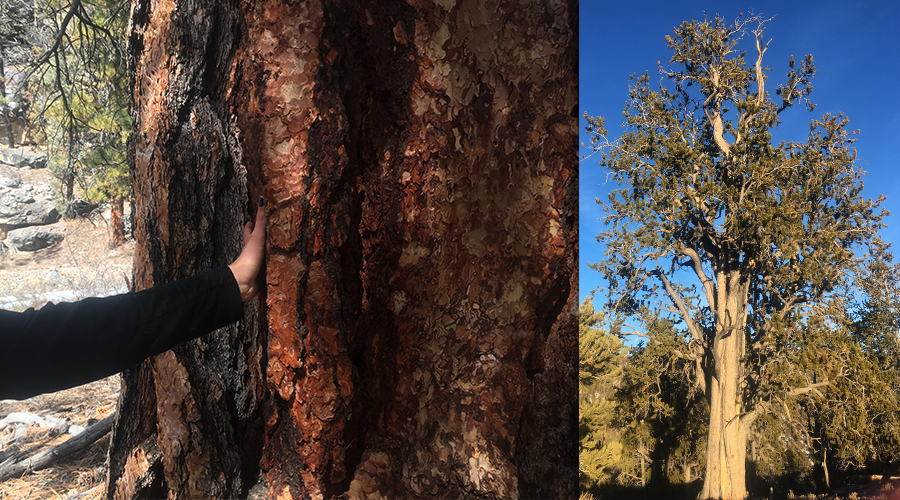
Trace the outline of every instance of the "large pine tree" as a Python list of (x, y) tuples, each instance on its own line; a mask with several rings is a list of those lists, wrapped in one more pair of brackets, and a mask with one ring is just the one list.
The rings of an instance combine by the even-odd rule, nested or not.
[[(880, 225), (879, 202), (861, 198), (861, 170), (854, 165), (855, 154), (846, 116), (827, 114), (812, 121), (807, 142), (772, 142), (772, 131), (779, 126), (779, 115), (802, 103), (812, 110), (809, 98), (816, 69), (810, 54), (797, 63), (791, 56), (786, 80), (771, 92), (763, 60), (769, 44), (764, 35), (765, 18), (747, 14), (728, 24), (720, 17), (682, 23), (666, 40), (673, 54), (668, 64), (660, 67), (661, 87), (653, 90), (649, 73), (634, 79), (625, 110), (625, 133), (602, 156), (601, 163), (624, 188), (614, 191), (604, 204), (609, 228), (598, 237), (607, 247), (605, 259), (595, 266), (609, 281), (609, 304), (615, 321), (643, 317), (650, 308), (678, 319), (690, 342), (674, 354), (692, 362), (710, 406), (705, 483), (700, 498), (745, 499), (746, 442), (755, 418), (779, 401), (823, 388), (843, 372), (835, 369), (830, 376), (815, 366), (793, 364), (789, 384), (770, 385), (770, 371), (781, 370), (789, 360), (783, 348), (812, 346), (818, 338), (796, 334), (812, 315), (831, 326), (838, 325), (843, 306), (837, 291), (858, 261), (855, 251), (873, 240)], [(589, 118), (596, 148), (607, 143), (602, 118)], [(752, 56), (738, 50), (738, 42), (749, 43)]]

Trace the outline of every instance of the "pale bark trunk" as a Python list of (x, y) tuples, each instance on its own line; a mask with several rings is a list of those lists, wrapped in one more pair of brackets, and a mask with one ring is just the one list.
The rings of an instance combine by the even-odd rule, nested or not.
[(644, 450), (643, 441), (641, 441), (639, 450), (640, 454), (640, 472), (641, 486), (642, 488), (646, 487), (645, 466)]
[(247, 1), (207, 11), (185, 0), (169, 4), (136, 0), (131, 33), (135, 108), (136, 279), (139, 289), (224, 262), (235, 254), (249, 192), (270, 201), (264, 303), (260, 324), (249, 311), (242, 325), (175, 349), (126, 374), (121, 415), (111, 454), (111, 494), (202, 498), (242, 496), (266, 490), (272, 498), (574, 497), (577, 483), (576, 275), (577, 231), (575, 5), (551, 3), (522, 8), (517, 2), (398, 3)]
[(742, 420), (742, 403), (740, 389), (740, 381), (742, 374), (742, 359), (744, 348), (744, 328), (746, 320), (746, 284), (739, 281), (739, 276), (736, 272), (729, 275), (721, 273), (716, 277), (720, 287), (717, 330), (717, 337), (713, 346), (715, 363), (715, 375), (709, 379), (710, 422), (707, 449), (707, 466), (700, 499), (742, 500), (746, 498), (746, 445), (748, 435), (746, 421)]
[(644, 455), (641, 455), (641, 488), (645, 488), (647, 485), (647, 478), (644, 474), (644, 472), (647, 468), (646, 466), (646, 462), (644, 459)]

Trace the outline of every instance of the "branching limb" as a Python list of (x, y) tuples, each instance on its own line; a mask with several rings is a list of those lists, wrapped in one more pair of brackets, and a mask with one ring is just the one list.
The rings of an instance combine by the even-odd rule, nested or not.
[(763, 47), (761, 44), (761, 39), (764, 33), (763, 26), (768, 20), (760, 22), (756, 29), (753, 30), (755, 37), (756, 46), (758, 55), (755, 65), (755, 72), (758, 89), (756, 103), (761, 106), (765, 103), (765, 94), (764, 90), (765, 78), (762, 65), (762, 59), (771, 41), (771, 38)]
[(691, 265), (695, 273), (700, 280), (704, 288), (707, 302), (712, 310), (715, 310), (715, 290), (716, 284), (714, 280), (706, 275), (702, 267), (702, 262), (696, 249), (690, 247), (680, 242), (676, 250), (690, 259)]
[(664, 273), (658, 270), (648, 273), (656, 275), (663, 284), (670, 298), (677, 308), (680, 315), (685, 322), (691, 335), (696, 339), (702, 338), (702, 333), (698, 326), (690, 314), (686, 306), (671, 285), (668, 279)]
[(81, 0), (73, 0), (58, 30), (53, 43), (50, 48), (35, 61), (32, 64), (32, 68), (27, 74), (24, 81), (28, 81), (34, 73), (41, 67), (50, 61), (53, 56), (57, 54), (65, 37), (68, 26), (71, 21), (81, 7)]
[(824, 397), (818, 388), (823, 387), (830, 385), (830, 382), (826, 379), (825, 381), (816, 383), (810, 384), (804, 387), (799, 387), (791, 389), (788, 394), (794, 396), (805, 394), (809, 392), (815, 392), (818, 396)]

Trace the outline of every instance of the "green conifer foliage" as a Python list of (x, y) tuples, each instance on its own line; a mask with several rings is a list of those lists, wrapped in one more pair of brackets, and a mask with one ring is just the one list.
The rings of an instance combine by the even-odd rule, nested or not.
[(843, 369), (847, 372), (827, 392), (818, 407), (823, 425), (823, 436), (838, 466), (842, 468), (855, 467), (871, 464), (881, 469), (900, 460), (900, 336), (900, 264), (894, 264), (892, 254), (885, 244), (877, 247), (856, 281), (856, 289), (859, 299), (853, 310), (852, 322), (848, 325), (852, 336), (852, 347), (845, 348), (851, 362)]
[(624, 349), (621, 341), (602, 328), (604, 315), (595, 311), (592, 300), (588, 298), (581, 304), (579, 322), (579, 435), (580, 439), (579, 460), (579, 482), (583, 490), (612, 480), (618, 473), (623, 446), (620, 440), (620, 432), (614, 424), (616, 405), (614, 399), (615, 387), (621, 377)]
[(124, 54), (125, 34), (129, 12), (125, 3), (114, 0), (79, 0), (66, 4), (48, 2), (42, 5), (46, 29), (43, 51), (38, 59), (42, 89), (51, 97), (42, 118), (48, 121), (51, 156), (50, 168), (62, 182), (62, 197), (67, 202), (72, 200), (74, 186), (77, 182), (91, 201), (100, 202), (125, 198), (130, 192), (125, 144), (132, 124), (128, 111), (128, 95)]
[(644, 322), (648, 329), (639, 335), (647, 340), (631, 347), (616, 396), (618, 404), (618, 422), (625, 432), (626, 449), (622, 462), (622, 473), (618, 481), (623, 484), (640, 485), (670, 482), (688, 482), (699, 477), (705, 463), (705, 438), (708, 415), (707, 405), (693, 375), (695, 368), (692, 363), (677, 354), (687, 348), (685, 336), (677, 331), (672, 321), (649, 316)]

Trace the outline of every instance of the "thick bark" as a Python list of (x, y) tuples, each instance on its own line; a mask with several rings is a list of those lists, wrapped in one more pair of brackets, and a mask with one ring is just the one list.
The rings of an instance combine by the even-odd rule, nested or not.
[(251, 312), (240, 325), (163, 354), (126, 374), (111, 458), (110, 495), (196, 497), (256, 494), (262, 485), (274, 498), (419, 498), (428, 497), (563, 498), (576, 496), (577, 231), (575, 5), (555, 2), (524, 7), (515, 2), (310, 2), (250, 1), (209, 11), (185, 1), (161, 3), (137, 0), (134, 7), (130, 54), (134, 65), (135, 279), (141, 288), (224, 262), (235, 255), (248, 192), (270, 201), (262, 334)]
[[(220, 81), (234, 28), (225, 10), (162, 2), (135, 3), (129, 43), (134, 125), (129, 154), (134, 176), (135, 287), (142, 289), (232, 261), (239, 251), (242, 227), (249, 214), (246, 174), (229, 124), (230, 118), (221, 102)], [(245, 305), (244, 320), (156, 357), (125, 373), (110, 454), (110, 477), (108, 495), (112, 498), (232, 498), (245, 495), (257, 479), (264, 385), (262, 362), (264, 336), (258, 324), (255, 301)]]

